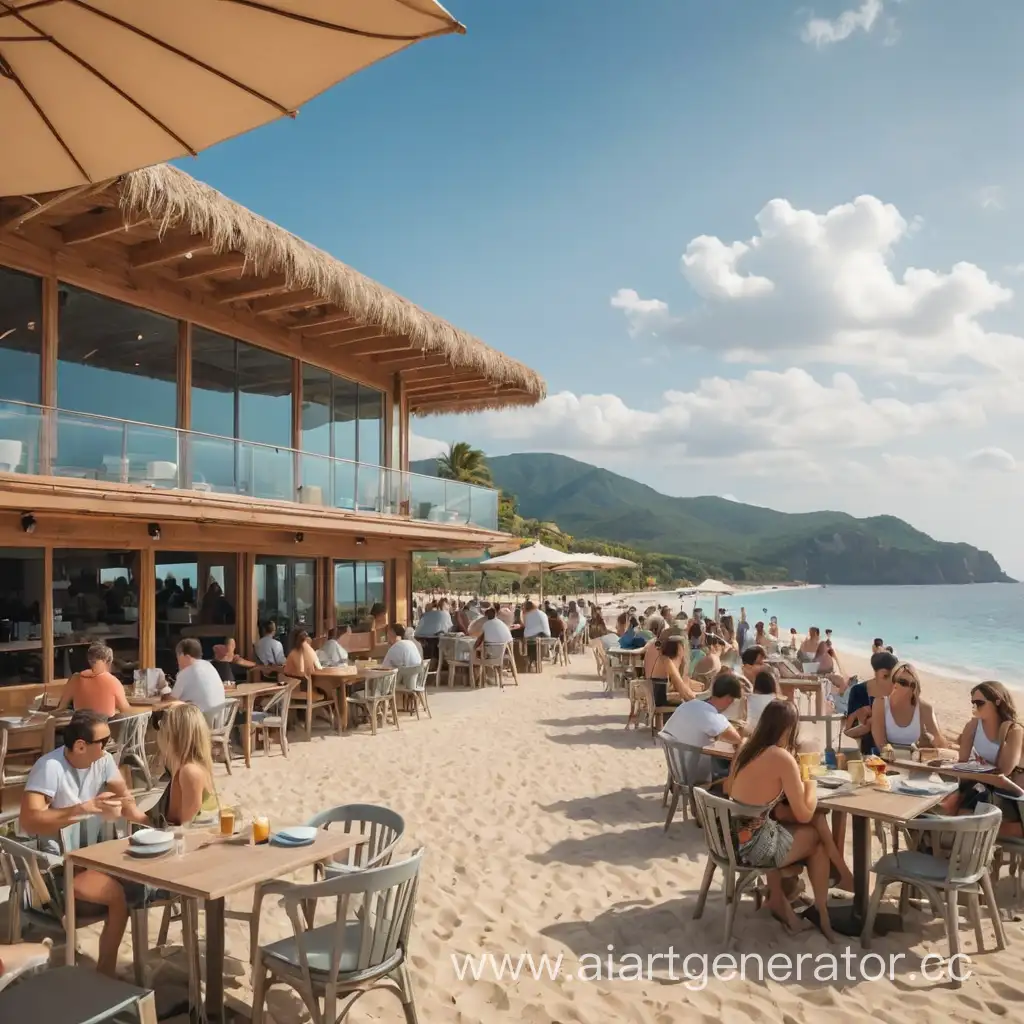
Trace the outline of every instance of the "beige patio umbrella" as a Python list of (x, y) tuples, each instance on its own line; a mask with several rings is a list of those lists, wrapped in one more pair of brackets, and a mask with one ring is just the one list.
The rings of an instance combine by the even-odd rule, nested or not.
[(199, 151), (287, 114), (293, 116), (300, 106), (346, 77), (422, 39), (465, 30), (436, 0), (0, 0), (0, 196), (44, 193), (100, 182), (128, 171)]

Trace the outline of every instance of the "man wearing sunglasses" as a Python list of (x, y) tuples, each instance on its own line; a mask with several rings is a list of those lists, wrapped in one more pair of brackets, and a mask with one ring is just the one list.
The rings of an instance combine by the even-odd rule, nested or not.
[[(98, 814), (108, 821), (121, 818), (148, 825), (147, 816), (138, 808), (113, 759), (105, 749), (111, 735), (106, 716), (82, 709), (75, 712), (64, 730), (64, 745), (38, 759), (28, 777), (20, 808), (20, 822), (23, 832), (40, 836), (40, 847), (50, 853), (60, 854), (57, 838), (62, 828)], [(76, 900), (105, 907), (107, 914), (99, 944), (98, 970), (112, 977), (115, 973), (118, 949), (128, 922), (128, 898), (120, 882), (101, 872), (86, 870), (75, 873), (74, 892)]]

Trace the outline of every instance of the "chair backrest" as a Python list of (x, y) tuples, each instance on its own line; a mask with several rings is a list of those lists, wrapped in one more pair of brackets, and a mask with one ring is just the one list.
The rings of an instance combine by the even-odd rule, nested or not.
[(139, 753), (145, 751), (145, 741), (152, 713), (149, 711), (141, 713), (122, 716), (115, 716), (109, 719), (108, 723), (110, 730), (112, 747), (108, 748), (116, 763), (120, 764), (121, 759), (125, 753)]
[(21, 906), (32, 906), (45, 910), (58, 920), (63, 917), (62, 893), (52, 874), (51, 868), (60, 864), (60, 857), (48, 854), (28, 844), (0, 834), (0, 871), (6, 883), (12, 886), (12, 896), (21, 901)]
[(286, 720), (290, 710), (291, 699), (297, 687), (303, 684), (303, 679), (291, 677), (281, 677), (284, 681), (280, 691), (274, 694), (264, 702), (262, 709), (264, 714), (282, 718)]
[[(705, 755), (700, 747), (682, 743), (674, 739), (664, 732), (660, 732), (657, 737), (663, 747), (669, 772), (674, 782), (678, 785), (690, 788), (711, 782), (711, 762), (709, 757)], [(645, 681), (649, 689), (649, 681)], [(653, 699), (649, 694), (648, 700)]]
[[(283, 895), (283, 903), (293, 927), (300, 968), (308, 979), (310, 972), (308, 934), (305, 922), (315, 916), (315, 903), (321, 899), (336, 900), (333, 932), (325, 971), (328, 985), (336, 983), (340, 970), (342, 953), (352, 958), (345, 973), (369, 972), (407, 951), (424, 849), (420, 848), (402, 863), (350, 873), (336, 874), (321, 882), (291, 886)], [(360, 925), (358, 950), (347, 949), (345, 942), (351, 922), (357, 918)]]
[(456, 637), (447, 635), (443, 635), (438, 638), (439, 652), (445, 660), (455, 660)]
[(734, 869), (739, 866), (733, 836), (732, 817), (755, 818), (768, 811), (768, 806), (754, 807), (742, 805), (723, 797), (718, 797), (699, 787), (695, 787), (693, 793), (699, 819), (710, 856), (718, 863), (723, 866), (727, 864)]
[(368, 674), (365, 678), (365, 697), (370, 698), (385, 698), (393, 696), (397, 685), (399, 669)]
[(344, 833), (362, 832), (366, 841), (336, 856), (335, 860), (359, 868), (383, 866), (389, 863), (394, 849), (405, 833), (405, 822), (401, 815), (387, 807), (364, 804), (340, 805), (318, 813), (305, 823), (311, 827), (327, 829), (334, 828)]
[(234, 720), (237, 713), (238, 698), (227, 698), (222, 704), (202, 712), (212, 733), (221, 734), (231, 730)]
[(971, 884), (981, 878), (989, 867), (998, 838), (998, 831), (1002, 822), (1002, 811), (998, 806), (987, 803), (979, 803), (974, 814), (940, 819), (932, 831), (941, 835), (952, 835), (953, 843), (947, 854), (947, 882), (957, 884)]
[(507, 657), (512, 659), (512, 646), (511, 642), (486, 642), (482, 645), (481, 652), (481, 663), (486, 666), (503, 665)]
[(398, 686), (405, 690), (417, 692), (425, 691), (427, 676), (429, 672), (429, 663), (424, 662), (419, 665), (405, 667), (398, 670)]

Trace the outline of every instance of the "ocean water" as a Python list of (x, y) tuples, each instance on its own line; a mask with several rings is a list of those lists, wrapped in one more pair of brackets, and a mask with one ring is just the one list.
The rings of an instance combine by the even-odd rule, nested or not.
[[(873, 637), (880, 637), (895, 649), (897, 655), (925, 669), (963, 680), (995, 679), (1024, 690), (1024, 651), (1020, 642), (1024, 631), (1024, 584), (983, 584), (960, 586), (905, 586), (805, 588), (740, 594), (721, 598), (721, 604), (738, 618), (740, 606), (746, 607), (748, 621), (755, 622), (776, 615), (782, 635), (792, 627), (805, 634), (810, 625), (832, 629), (837, 648), (862, 655), (869, 654)], [(703, 597), (700, 603), (710, 610), (714, 600)]]

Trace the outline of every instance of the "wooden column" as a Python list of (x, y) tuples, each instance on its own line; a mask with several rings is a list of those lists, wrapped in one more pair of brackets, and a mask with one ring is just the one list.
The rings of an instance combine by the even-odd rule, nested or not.
[(319, 635), (325, 636), (328, 629), (336, 625), (334, 586), (333, 557), (318, 558), (318, 622), (317, 627)]
[(411, 601), (412, 555), (408, 554), (394, 559), (391, 564), (392, 568), (388, 575), (393, 580), (391, 608), (392, 612), (392, 621), (399, 621), (406, 625), (411, 625)]
[(409, 470), (409, 421), (407, 397), (405, 383), (400, 374), (395, 374), (395, 380), (393, 400), (397, 415), (399, 435), (398, 443), (399, 453), (398, 467), (405, 471)]
[(234, 587), (229, 599), (233, 602), (235, 610), (235, 631), (236, 651), (242, 658), (248, 658), (255, 639), (251, 634), (249, 615), (251, 600), (251, 586), (247, 572), (247, 556), (239, 551), (234, 558)]
[[(177, 427), (183, 431), (189, 430), (191, 425), (192, 333), (192, 324), (187, 321), (179, 321), (179, 328), (177, 350)], [(184, 485), (192, 484), (190, 450), (187, 435), (179, 434), (178, 453), (179, 479)]]
[(246, 620), (248, 635), (248, 646), (243, 657), (250, 658), (254, 644), (259, 635), (258, 610), (258, 603), (256, 591), (255, 566), (255, 554), (245, 554), (243, 575), (239, 582), (239, 592), (244, 588), (247, 598)]
[(139, 668), (156, 667), (156, 587), (155, 549), (149, 545), (137, 552), (135, 569), (138, 592)]
[[(302, 444), (302, 362), (297, 359), (292, 359), (292, 414), (291, 447), (297, 452), (301, 450)], [(300, 488), (302, 484), (302, 472), (301, 457), (296, 456), (293, 461), (293, 479), (294, 495), (297, 501), (300, 495)]]
[[(40, 373), (40, 403), (48, 409), (57, 407), (57, 377), (59, 326), (58, 282), (56, 277), (48, 276), (42, 281), (42, 343)], [(41, 427), (39, 469), (42, 474), (49, 475), (57, 459), (57, 424), (53, 415), (46, 411)]]
[(43, 589), (40, 613), (41, 621), (42, 667), (42, 681), (44, 685), (51, 683), (54, 677), (54, 611), (53, 588), (53, 548), (48, 546), (44, 548), (43, 569)]

